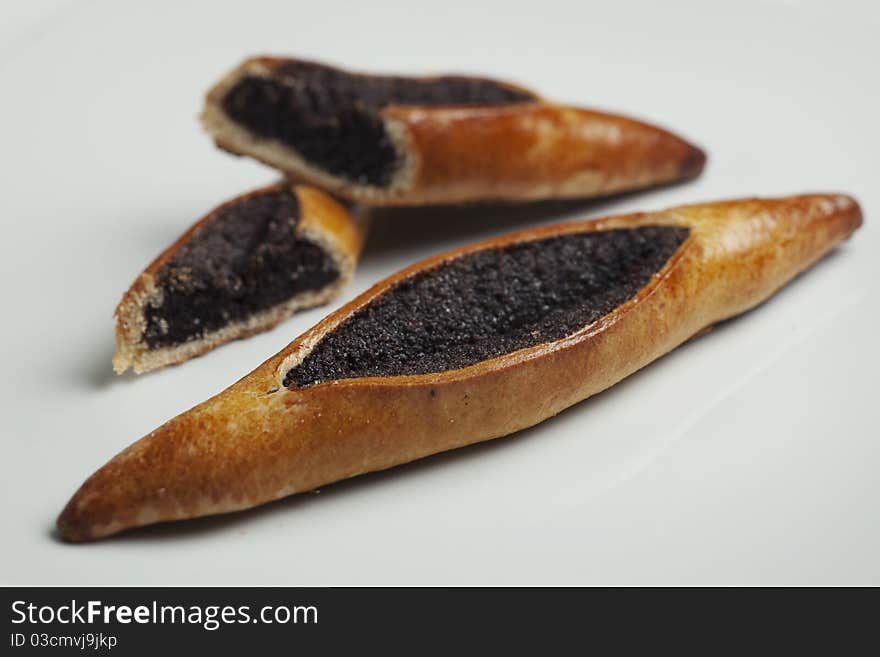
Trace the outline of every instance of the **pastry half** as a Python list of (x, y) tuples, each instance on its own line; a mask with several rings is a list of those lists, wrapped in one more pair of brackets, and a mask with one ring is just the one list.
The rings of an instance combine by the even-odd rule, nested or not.
[(528, 89), (493, 79), (460, 76), (404, 77), (360, 74), (298, 59), (259, 57), (246, 60), (209, 90), (202, 117), (203, 125), (222, 149), (259, 160), (295, 178), (310, 182), (343, 197), (373, 205), (407, 205), (486, 201), (523, 201), (597, 196), (680, 181), (698, 176), (706, 159), (702, 150), (664, 129), (621, 116), (549, 103)]
[(204, 353), (225, 342), (267, 330), (296, 311), (330, 301), (350, 279), (364, 239), (367, 217), (352, 212), (319, 190), (281, 183), (240, 195), (209, 212), (148, 266), (124, 295), (115, 312), (117, 349), (112, 361), (115, 371), (120, 374), (131, 366), (137, 374), (180, 362)]

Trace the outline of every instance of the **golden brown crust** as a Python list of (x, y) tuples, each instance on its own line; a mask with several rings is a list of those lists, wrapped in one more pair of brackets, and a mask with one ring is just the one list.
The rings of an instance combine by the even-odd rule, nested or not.
[[(114, 369), (120, 375), (130, 366), (137, 374), (184, 361), (207, 352), (224, 343), (270, 329), (296, 311), (329, 302), (351, 278), (365, 237), (367, 217), (361, 209), (354, 214), (321, 191), (301, 185), (292, 186), (282, 182), (248, 192), (225, 202), (200, 219), (150, 264), (125, 293), (115, 312), (117, 351), (113, 358)], [(142, 339), (145, 324), (144, 307), (162, 295), (153, 282), (156, 273), (198, 230), (226, 208), (253, 196), (280, 190), (286, 187), (297, 196), (300, 207), (300, 216), (296, 226), (296, 235), (307, 238), (325, 249), (340, 271), (340, 276), (332, 283), (318, 290), (303, 292), (283, 303), (180, 345), (150, 350)]]
[(220, 147), (235, 154), (248, 155), (282, 171), (292, 178), (310, 182), (350, 200), (376, 205), (411, 205), (482, 201), (519, 201), (597, 196), (686, 180), (700, 175), (706, 159), (703, 151), (675, 135), (660, 128), (617, 115), (567, 107), (541, 101), (498, 106), (449, 107), (388, 106), (381, 112), (387, 131), (403, 159), (403, 166), (387, 188), (352, 183), (308, 164), (294, 150), (276, 141), (257, 138), (227, 117), (221, 106), (226, 93), (245, 75), (266, 76), (295, 60), (262, 57), (246, 60), (208, 92), (201, 122)]
[[(314, 327), (224, 392), (172, 420), (120, 453), (81, 486), (59, 518), (57, 527), (65, 540), (91, 540), (144, 524), (240, 510), (366, 472), (386, 468), (445, 450), (503, 436), (537, 423), (610, 386), (715, 323), (757, 305), (848, 236), (861, 224), (861, 212), (855, 200), (841, 195), (810, 195), (771, 200), (752, 199), (682, 207), (669, 210), (538, 228), (473, 245), (421, 262), (383, 281)], [(651, 224), (689, 226), (691, 235), (661, 271), (636, 296), (593, 324), (568, 337), (487, 360), (466, 368), (427, 375), (349, 379), (298, 389), (282, 388), (283, 375), (321, 336), (406, 275), (472, 250), (553, 235)]]

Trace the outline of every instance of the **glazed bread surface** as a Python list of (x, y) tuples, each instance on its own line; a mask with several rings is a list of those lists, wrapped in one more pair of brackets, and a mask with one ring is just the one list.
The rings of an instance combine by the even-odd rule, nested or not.
[[(749, 199), (705, 204), (538, 228), (468, 246), (424, 261), (386, 279), (315, 326), (225, 391), (173, 419), (118, 454), (80, 487), (57, 520), (59, 534), (69, 541), (86, 541), (147, 524), (241, 510), (357, 475), (398, 465), (438, 452), (504, 436), (536, 424), (605, 389), (679, 345), (707, 327), (756, 306), (854, 232), (861, 224), (861, 210), (854, 200), (844, 195), (820, 194), (774, 199)], [(680, 245), (637, 292), (609, 312), (561, 338), (504, 353), (467, 366), (413, 375), (356, 377), (297, 384), (291, 378), (328, 337), (369, 316), (372, 307), (425, 273), (491, 250), (501, 251), (537, 241), (605, 231), (631, 231), (672, 229), (686, 235)]]
[[(270, 329), (296, 311), (329, 302), (351, 278), (363, 243), (369, 217), (363, 209), (348, 209), (321, 191), (306, 186), (277, 183), (236, 197), (219, 206), (200, 219), (146, 268), (125, 293), (115, 312), (117, 349), (112, 361), (115, 371), (120, 374), (130, 367), (140, 373), (182, 362), (207, 352), (224, 343)], [(163, 288), (161, 273), (189, 246), (193, 244), (223, 213), (278, 194), (289, 194), (295, 205), (295, 228), (278, 237), (281, 243), (290, 243), (293, 250), (307, 248), (318, 252), (335, 271), (331, 280), (322, 281), (268, 306), (256, 308), (198, 332), (177, 343), (148, 344), (149, 315), (169, 302), (168, 291)], [(227, 230), (218, 249), (197, 252), (186, 267), (177, 267), (175, 285), (188, 285), (187, 279), (193, 279), (192, 269), (212, 259), (226, 266), (234, 266), (229, 260), (242, 258), (234, 249), (255, 249), (254, 244), (241, 244), (255, 239), (253, 234), (238, 235)], [(271, 273), (275, 279), (292, 274), (284, 269)], [(230, 250), (235, 257), (225, 257)], [(243, 222), (252, 219), (244, 215)], [(247, 293), (242, 300), (248, 302)], [(270, 243), (266, 248), (277, 246)]]
[[(527, 201), (598, 196), (686, 180), (698, 176), (706, 160), (702, 150), (662, 128), (617, 115), (554, 104), (521, 87), (497, 80), (457, 76), (410, 78), (357, 74), (301, 60), (258, 56), (242, 63), (208, 91), (202, 117), (204, 127), (220, 147), (234, 154), (247, 155), (276, 168), (293, 178), (313, 183), (342, 197), (372, 205), (412, 205), (488, 201)], [(311, 148), (315, 142), (336, 144), (337, 153)], [(374, 160), (381, 156), (387, 162), (380, 172)], [(311, 158), (301, 153), (301, 148), (313, 150)], [(369, 141), (369, 150), (354, 153)], [(318, 159), (327, 159), (330, 167), (321, 165)]]

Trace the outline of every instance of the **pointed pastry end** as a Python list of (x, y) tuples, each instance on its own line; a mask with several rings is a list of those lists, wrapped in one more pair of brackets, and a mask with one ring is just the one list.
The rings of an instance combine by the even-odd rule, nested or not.
[(847, 239), (863, 224), (863, 212), (858, 202), (854, 197), (841, 193), (830, 192), (806, 194), (780, 199), (780, 202), (791, 206), (791, 211), (799, 210), (806, 216), (812, 218), (816, 225), (824, 226), (829, 236), (829, 241), (836, 243), (843, 239)]
[(686, 150), (679, 167), (679, 174), (682, 180), (689, 180), (698, 177), (702, 172), (707, 161), (707, 156), (704, 150), (690, 143), (686, 143)]
[(93, 533), (91, 526), (79, 512), (76, 503), (76, 494), (68, 503), (56, 521), (56, 529), (58, 536), (66, 542), (75, 543), (90, 541), (100, 537)]
[(92, 498), (83, 492), (90, 486), (87, 481), (68, 503), (56, 521), (57, 535), (66, 542), (73, 543), (90, 542), (111, 536), (127, 529), (161, 521), (158, 515), (148, 509), (128, 509), (115, 512), (111, 509), (106, 509), (99, 499)]
[(127, 528), (155, 522), (159, 519), (148, 505), (131, 496), (128, 485), (134, 473), (118, 466), (120, 459), (119, 455), (87, 479), (74, 494), (56, 520), (57, 535), (66, 542), (78, 543), (96, 540), (115, 534)]
[(843, 239), (849, 239), (855, 231), (859, 229), (863, 223), (863, 214), (862, 209), (858, 201), (854, 197), (844, 194), (839, 193), (828, 195), (829, 203), (832, 207), (828, 210), (831, 215), (838, 216), (842, 225)]
[(861, 227), (863, 223), (863, 214), (862, 209), (857, 199), (850, 195), (839, 193), (829, 195), (830, 200), (833, 205), (835, 210), (844, 216), (848, 221), (851, 233)]

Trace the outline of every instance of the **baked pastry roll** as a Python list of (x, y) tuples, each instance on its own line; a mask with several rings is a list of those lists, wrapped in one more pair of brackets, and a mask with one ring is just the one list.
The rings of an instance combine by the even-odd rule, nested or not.
[(524, 201), (604, 195), (685, 180), (699, 175), (706, 159), (702, 150), (664, 129), (621, 116), (549, 103), (525, 88), (492, 79), (459, 76), (409, 77), (364, 75), (302, 60), (267, 57), (247, 59), (209, 91), (202, 117), (203, 125), (221, 148), (233, 153), (253, 157), (297, 179), (307, 181), (344, 198), (372, 205), (408, 205), (487, 201)]
[(751, 199), (705, 204), (532, 229), (461, 248), (416, 264), (381, 282), (315, 326), (225, 391), (175, 418), (121, 452), (86, 481), (69, 502), (56, 523), (61, 536), (70, 541), (94, 540), (136, 526), (241, 510), (367, 472), (384, 469), (442, 451), (504, 436), (538, 423), (621, 380), (713, 324), (756, 306), (850, 235), (861, 223), (861, 209), (853, 199), (839, 195), (813, 195), (776, 199)]
[(268, 329), (298, 310), (329, 302), (351, 278), (364, 238), (367, 218), (361, 210), (354, 214), (319, 190), (280, 183), (244, 194), (224, 203), (203, 217), (148, 266), (124, 295), (115, 312), (117, 350), (112, 364), (120, 374), (130, 367), (138, 373), (182, 362), (226, 342)]

